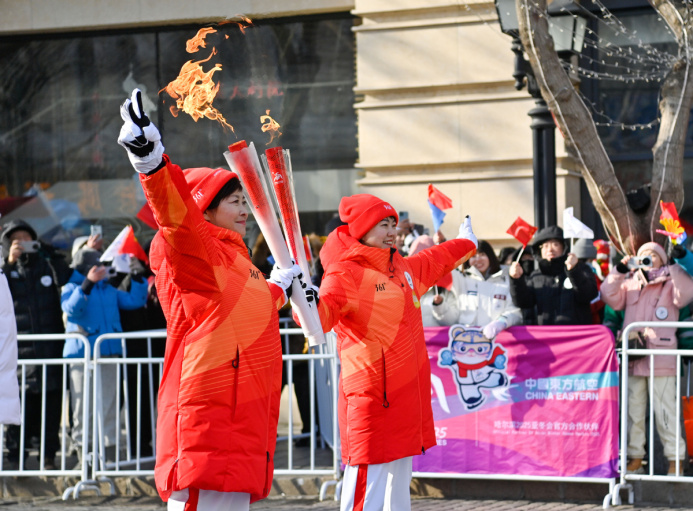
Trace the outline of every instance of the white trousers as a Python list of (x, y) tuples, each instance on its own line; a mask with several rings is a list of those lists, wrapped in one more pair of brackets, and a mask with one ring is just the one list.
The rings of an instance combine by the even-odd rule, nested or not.
[[(671, 461), (675, 461), (677, 445), (680, 459), (684, 458), (686, 451), (686, 445), (681, 435), (676, 436), (676, 376), (654, 376), (654, 398), (650, 404), (653, 407), (656, 427), (663, 445), (664, 456)], [(629, 429), (627, 453), (629, 458), (643, 459), (645, 453), (646, 435), (650, 435), (645, 426), (649, 388), (649, 377), (628, 375), (628, 416), (630, 425)]]
[(167, 503), (167, 511), (195, 511), (198, 509), (201, 511), (248, 511), (250, 503), (250, 494), (246, 493), (228, 492), (221, 492), (210, 490), (198, 490), (198, 495), (197, 502), (189, 502), (190, 498), (190, 493), (188, 489), (172, 492)]
[(340, 511), (410, 511), (411, 507), (410, 494), (410, 486), (412, 475), (412, 457), (407, 457), (384, 464), (346, 466), (344, 473), (343, 480)]
[[(105, 446), (115, 445), (118, 428), (116, 422), (116, 399), (120, 386), (117, 381), (117, 365), (103, 364), (98, 367), (100, 371), (99, 400), (102, 412), (102, 438)], [(70, 394), (73, 424), (71, 431), (71, 436), (73, 443), (76, 447), (81, 447), (83, 440), (83, 418), (84, 396), (83, 387), (84, 365), (70, 365)], [(89, 424), (91, 432), (93, 412), (93, 400), (89, 405)]]

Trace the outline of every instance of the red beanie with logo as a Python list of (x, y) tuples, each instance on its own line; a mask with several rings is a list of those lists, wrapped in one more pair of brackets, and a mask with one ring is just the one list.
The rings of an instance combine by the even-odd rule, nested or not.
[(224, 185), (233, 178), (238, 176), (234, 173), (222, 168), (213, 169), (209, 168), (191, 168), (183, 170), (184, 175), (190, 189), (190, 192), (199, 209), (204, 213), (207, 209), (214, 198)]
[(398, 215), (395, 209), (388, 203), (370, 194), (358, 194), (351, 196), (342, 198), (339, 205), (339, 215), (341, 220), (348, 224), (349, 233), (355, 238), (359, 240), (379, 222), (385, 218), (393, 216), (398, 223)]

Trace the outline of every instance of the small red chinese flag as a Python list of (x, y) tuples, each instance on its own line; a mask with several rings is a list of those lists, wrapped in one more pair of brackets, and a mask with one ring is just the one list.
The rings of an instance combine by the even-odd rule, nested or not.
[(525, 247), (527, 246), (538, 229), (538, 228), (533, 226), (526, 222), (520, 217), (518, 217), (509, 228), (506, 232), (511, 235), (515, 238)]
[(442, 211), (454, 207), (451, 199), (433, 185), (429, 183), (428, 188), (428, 201)]
[(453, 279), (452, 274), (453, 273), (449, 272), (440, 279), (436, 284), (437, 287), (446, 289), (447, 290), (452, 290), (453, 284)]
[(129, 229), (124, 239), (120, 248), (119, 252), (123, 254), (128, 254), (137, 258), (149, 264), (148, 258), (144, 250), (137, 240), (134, 234), (132, 227), (128, 225)]
[(154, 230), (158, 230), (158, 226), (153, 213), (148, 203), (145, 203), (144, 205), (136, 215), (139, 219)]

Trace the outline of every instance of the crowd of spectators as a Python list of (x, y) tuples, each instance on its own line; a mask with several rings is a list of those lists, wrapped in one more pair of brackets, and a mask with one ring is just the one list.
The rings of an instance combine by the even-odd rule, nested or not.
[[(480, 241), (476, 256), (443, 278), (420, 298), (424, 327), (460, 325), (475, 327), (490, 341), (502, 331), (515, 325), (607, 325), (617, 340), (624, 328), (634, 321), (690, 319), (693, 296), (693, 256), (682, 244), (666, 247), (650, 241), (639, 248), (636, 257), (608, 258), (608, 242), (587, 240), (565, 240), (561, 227), (551, 226), (538, 231), (528, 247), (505, 247), (497, 252), (488, 241)], [(19, 334), (82, 333), (94, 348), (94, 340), (103, 333), (166, 328), (151, 274), (144, 261), (132, 257), (129, 270), (116, 272), (100, 262), (103, 241), (97, 235), (81, 239), (73, 253), (71, 266), (63, 255), (39, 239), (33, 228), (22, 220), (5, 224), (0, 237), (3, 249), (2, 270), (7, 278)], [(59, 436), (63, 385), (62, 366), (49, 366), (44, 374), (40, 366), (28, 366), (23, 375), (18, 369), (18, 380), (25, 395), (24, 440), (18, 426), (7, 426), (8, 462), (18, 464), (21, 444), (28, 448), (33, 438), (45, 438), (45, 469), (55, 468), (55, 454), (60, 448)], [(685, 437), (675, 435), (675, 360), (671, 357), (655, 357), (654, 380), (656, 429), (664, 447), (664, 456), (670, 461), (669, 474), (683, 468), (674, 466), (674, 458), (687, 459)], [(629, 420), (628, 471), (642, 472), (646, 449), (646, 428), (650, 366), (650, 357), (631, 360), (628, 369)], [(18, 343), (19, 359), (81, 358), (85, 348), (75, 339), (64, 341), (22, 341)], [(430, 237), (425, 228), (405, 217), (398, 226), (396, 249), (404, 256), (416, 254), (445, 240), (439, 232)], [(67, 369), (70, 407), (69, 421), (73, 448), (82, 446), (82, 364), (70, 364)], [(693, 334), (668, 328), (647, 328), (633, 331), (628, 345), (646, 348), (676, 348)], [(112, 452), (116, 434), (116, 392), (111, 386), (98, 389), (104, 420), (106, 445)], [(310, 430), (307, 364), (294, 364), (294, 381), (305, 434)], [(144, 339), (129, 339), (126, 350), (131, 357), (163, 356), (164, 342), (145, 348)], [(254, 264), (266, 274), (274, 262), (261, 234), (251, 250)], [(320, 262), (320, 248), (325, 236), (309, 235), (314, 284), (319, 286), (323, 271)], [(140, 418), (142, 456), (153, 453), (150, 416), (144, 412)], [(101, 344), (101, 356), (123, 357), (122, 343), (118, 340)], [(143, 408), (151, 406), (149, 393), (139, 392), (133, 382), (127, 390), (130, 403), (140, 400)], [(283, 348), (290, 353), (306, 352), (306, 344), (293, 339)], [(128, 379), (136, 382), (138, 377), (132, 365)], [(134, 414), (130, 415), (130, 430), (137, 431)], [(103, 374), (102, 379), (115, 382), (116, 374)]]
[[(3, 255), (0, 268), (6, 277), (16, 319), (17, 334), (51, 334), (78, 333), (87, 337), (93, 354), (96, 338), (102, 334), (124, 331), (123, 322), (133, 331), (165, 327), (160, 310), (155, 301), (156, 292), (147, 280), (147, 270), (143, 262), (131, 256), (129, 269), (118, 269), (100, 261), (103, 251), (103, 240), (100, 235), (78, 238), (75, 244), (70, 265), (65, 255), (38, 238), (36, 231), (27, 222), (16, 220), (4, 225), (0, 234)], [(24, 406), (22, 425), (11, 425), (6, 428), (7, 467), (15, 468), (28, 463), (27, 453), (43, 441), (44, 453), (42, 470), (57, 469), (55, 457), (61, 450), (60, 431), (65, 420), (71, 441), (65, 452), (81, 455), (83, 423), (83, 402), (84, 364), (67, 363), (63, 381), (63, 365), (58, 364), (18, 366), (17, 375)], [(108, 460), (114, 458), (114, 448), (119, 428), (116, 421), (117, 386), (112, 385), (116, 380), (116, 366), (103, 364), (100, 376), (102, 381), (98, 401), (103, 413), (102, 426)], [(79, 359), (84, 357), (85, 347), (77, 337), (64, 340), (24, 340), (17, 342), (18, 359)], [(122, 357), (122, 341), (110, 339), (100, 346), (101, 356)], [(69, 413), (65, 413), (63, 391), (69, 391)], [(152, 451), (150, 434), (144, 451)], [(163, 345), (158, 351), (148, 355), (163, 356)], [(148, 393), (141, 392), (141, 399), (149, 403)], [(138, 321), (124, 312), (141, 315)], [(137, 401), (137, 395), (130, 395), (131, 400)]]
[[(671, 245), (669, 253), (658, 242), (643, 243), (635, 257), (627, 256), (605, 263), (603, 240), (565, 240), (561, 227), (549, 226), (536, 233), (530, 245), (525, 248), (504, 247), (497, 255), (488, 242), (480, 241), (477, 254), (463, 266), (439, 282), (422, 297), (421, 306), (425, 326), (449, 326), (457, 324), (478, 328), (489, 341), (504, 329), (518, 324), (543, 326), (604, 324), (611, 329), (616, 341), (625, 327), (636, 321), (672, 321), (688, 319), (691, 315), (689, 306), (693, 300), (693, 256), (684, 245)], [(650, 381), (650, 357), (631, 357), (628, 368), (628, 473), (644, 473), (643, 461), (646, 455), (646, 423), (650, 383), (654, 387), (653, 407), (656, 429), (668, 466), (665, 470), (669, 475), (682, 474), (688, 462), (685, 437), (676, 433), (676, 357), (655, 356), (654, 378)], [(629, 348), (668, 349), (681, 347), (681, 337), (687, 343), (691, 332), (662, 327), (631, 330)], [(415, 238), (402, 252), (412, 254), (434, 245), (434, 239), (424, 234)], [(676, 456), (685, 463), (676, 467)]]

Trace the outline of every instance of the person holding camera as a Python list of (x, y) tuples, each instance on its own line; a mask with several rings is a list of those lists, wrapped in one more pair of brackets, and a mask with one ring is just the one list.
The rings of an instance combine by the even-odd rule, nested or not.
[[(0, 238), (3, 256), (1, 269), (6, 275), (13, 303), (18, 334), (47, 334), (62, 333), (64, 329), (60, 304), (60, 287), (66, 283), (72, 274), (72, 270), (62, 254), (58, 253), (53, 247), (38, 240), (37, 233), (29, 224), (21, 220), (13, 220), (4, 225)], [(45, 436), (45, 452), (43, 469), (55, 469), (54, 458), (61, 445), (58, 436), (62, 400), (61, 393), (62, 385), (61, 366), (47, 365), (45, 384), (45, 411), (42, 405), (43, 371), (41, 366), (28, 364), (25, 368), (24, 390), (24, 445), (28, 449), (32, 435), (41, 438), (41, 416), (45, 416), (44, 432)], [(62, 341), (19, 341), (18, 346), (18, 359), (49, 359), (62, 357)], [(9, 460), (13, 466), (19, 462), (20, 429), (17, 425), (8, 428), (7, 445), (9, 449)], [(17, 374), (20, 384), (22, 384), (21, 367)]]
[[(69, 281), (63, 288), (61, 298), (61, 305), (66, 317), (65, 329), (66, 333), (80, 333), (88, 338), (93, 353), (96, 338), (105, 333), (121, 332), (120, 310), (132, 310), (140, 308), (146, 304), (148, 289), (147, 281), (139, 274), (133, 274), (130, 290), (126, 292), (115, 288), (108, 280), (115, 275), (113, 267), (104, 266), (100, 261), (101, 252), (87, 246), (75, 253), (72, 264), (75, 270)], [(116, 381), (117, 373), (117, 366), (113, 364), (105, 364), (100, 367), (102, 387), (98, 390), (100, 397), (99, 401), (103, 411), (103, 440), (108, 458), (113, 457), (118, 427), (116, 420), (116, 395), (120, 383)], [(83, 441), (83, 364), (70, 365), (70, 395), (72, 410), (73, 426), (71, 432), (73, 444), (80, 454)], [(100, 357), (118, 357), (122, 355), (122, 347), (120, 339), (110, 339), (100, 343)], [(84, 356), (84, 346), (78, 339), (72, 338), (65, 341), (63, 352), (64, 358), (80, 358)]]
[[(678, 263), (669, 265), (664, 247), (654, 242), (642, 244), (637, 253), (637, 257), (626, 256), (606, 278), (601, 288), (602, 300), (616, 311), (624, 310), (623, 328), (636, 321), (676, 321), (679, 317), (679, 310), (693, 301), (693, 280)], [(686, 454), (685, 440), (676, 434), (676, 358), (671, 356), (654, 356), (654, 412), (657, 429), (663, 444), (665, 457), (669, 459), (669, 475), (683, 475), (675, 461), (677, 452), (681, 460)], [(646, 432), (645, 428), (650, 370), (650, 356), (629, 361), (628, 396), (628, 417), (630, 425), (627, 454), (629, 459), (627, 469), (631, 473), (644, 473), (642, 462), (645, 452)], [(676, 349), (678, 344), (675, 328), (662, 327), (654, 328), (649, 327), (634, 332), (633, 339), (640, 339), (642, 347), (648, 349)]]
[(527, 324), (546, 325), (585, 325), (592, 324), (591, 302), (598, 297), (597, 285), (594, 274), (588, 265), (579, 261), (575, 253), (567, 253), (563, 230), (557, 226), (550, 226), (541, 230), (535, 235), (532, 246), (534, 254), (539, 255), (538, 268), (526, 276), (522, 265), (516, 261), (512, 263), (509, 269), (511, 295), (514, 304), (521, 308)]

